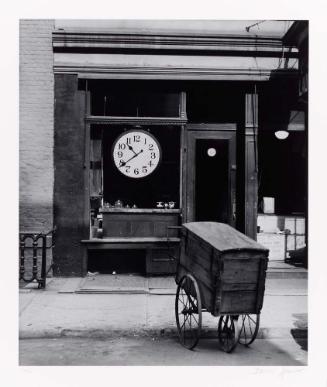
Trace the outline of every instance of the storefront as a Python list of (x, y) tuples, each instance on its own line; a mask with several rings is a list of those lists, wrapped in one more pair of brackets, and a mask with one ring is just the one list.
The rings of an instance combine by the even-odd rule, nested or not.
[(181, 23), (178, 28), (150, 29), (146, 32), (135, 25), (133, 31), (88, 29), (72, 26), (67, 22), (58, 22), (53, 34), (55, 109), (54, 140), (54, 222), (57, 228), (57, 241), (54, 253), (56, 275), (83, 275), (88, 271), (117, 272), (136, 272), (144, 274), (165, 274), (175, 272), (175, 263), (172, 257), (178, 255), (179, 237), (177, 226), (184, 222), (205, 220), (228, 223), (256, 240), (257, 228), (258, 178), (258, 137), (260, 109), (270, 112), (273, 108), (269, 101), (260, 105), (260, 98), (264, 101), (277, 68), (285, 86), (292, 83), (297, 64), (297, 50), (290, 48), (285, 52), (280, 35), (271, 37), (248, 33), (245, 29), (236, 34), (221, 34), (217, 31), (189, 30), (187, 24)]

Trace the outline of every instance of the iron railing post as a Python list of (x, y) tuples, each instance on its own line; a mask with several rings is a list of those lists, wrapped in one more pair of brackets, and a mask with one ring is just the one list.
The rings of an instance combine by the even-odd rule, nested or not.
[(38, 274), (37, 265), (37, 258), (38, 240), (38, 235), (36, 234), (34, 234), (32, 238), (33, 242), (33, 259), (32, 276), (33, 280), (37, 280), (37, 272)]
[(46, 239), (47, 237), (44, 233), (42, 236), (42, 254), (41, 273), (41, 280), (39, 283), (39, 287), (44, 289), (46, 286), (46, 265), (47, 261), (46, 256)]
[(25, 269), (25, 238), (21, 236), (20, 241), (20, 274), (19, 278), (20, 280), (24, 277)]

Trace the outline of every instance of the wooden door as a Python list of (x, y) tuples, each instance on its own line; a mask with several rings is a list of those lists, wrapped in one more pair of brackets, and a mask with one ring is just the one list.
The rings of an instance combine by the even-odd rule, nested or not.
[(186, 167), (185, 198), (186, 202), (184, 218), (187, 222), (196, 221), (215, 221), (229, 224), (235, 227), (236, 223), (236, 125), (232, 124), (215, 124), (205, 125), (202, 124), (198, 125), (189, 125), (186, 127), (187, 147)]

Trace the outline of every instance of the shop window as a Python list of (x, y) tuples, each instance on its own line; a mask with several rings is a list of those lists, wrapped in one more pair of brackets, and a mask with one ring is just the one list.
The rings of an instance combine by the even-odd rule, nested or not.
[[(261, 204), (263, 197), (270, 197), (274, 198), (274, 209), (276, 214), (281, 215), (288, 215), (306, 212), (307, 194), (307, 164), (306, 141), (306, 135), (304, 131), (297, 131), (289, 132), (289, 136), (283, 140), (277, 139), (274, 132), (269, 130), (259, 132), (259, 174), (258, 178), (259, 182), (259, 203)], [(262, 210), (261, 206), (258, 207)]]
[(297, 79), (276, 79), (271, 82), (260, 86), (259, 93), (259, 109), (258, 162), (259, 171), (258, 175), (259, 189), (259, 212), (264, 210), (262, 203), (264, 196), (273, 198), (274, 205), (272, 209), (276, 215), (305, 214), (307, 205), (307, 165), (308, 161), (307, 148), (307, 133), (305, 125), (305, 111), (298, 101)]
[(151, 85), (142, 83), (142, 85), (132, 81), (128, 83), (124, 82), (117, 85), (113, 82), (104, 82), (100, 83), (96, 82), (90, 85), (91, 91), (91, 114), (95, 116), (142, 117), (180, 117), (180, 93), (172, 90), (151, 89)]
[[(113, 126), (99, 125), (91, 125), (91, 176), (90, 180), (91, 200), (95, 201), (94, 208), (101, 205), (119, 206), (130, 208), (157, 208), (168, 204), (172, 208), (179, 209), (180, 173), (180, 128), (175, 126), (148, 126), (126, 127), (122, 125)], [(131, 149), (127, 149), (119, 139), (127, 144), (125, 133), (131, 133)], [(144, 133), (150, 136), (141, 137), (142, 145), (134, 141), (135, 133)], [(139, 152), (145, 147), (151, 147), (148, 157), (141, 159), (144, 155)], [(123, 168), (119, 167), (119, 161), (126, 162), (138, 153), (140, 154)], [(159, 153), (154, 153), (153, 143), (147, 139), (153, 139), (159, 146)], [(125, 153), (119, 150), (122, 143), (124, 147)], [(136, 163), (139, 157), (141, 164)], [(156, 165), (157, 158), (161, 158)], [(116, 159), (117, 155), (122, 157)], [(139, 139), (135, 136), (135, 141)], [(144, 172), (146, 167), (148, 171)], [(137, 174), (134, 173), (137, 168)]]

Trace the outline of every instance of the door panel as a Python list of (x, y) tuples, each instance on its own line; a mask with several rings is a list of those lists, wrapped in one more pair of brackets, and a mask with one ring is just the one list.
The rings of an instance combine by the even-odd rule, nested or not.
[(206, 128), (201, 124), (201, 130), (196, 130), (192, 125), (192, 130), (187, 130), (187, 159), (186, 194), (186, 221), (214, 221), (227, 223), (235, 227), (236, 217), (236, 131), (229, 125), (228, 130), (224, 130), (224, 125), (211, 125)]

